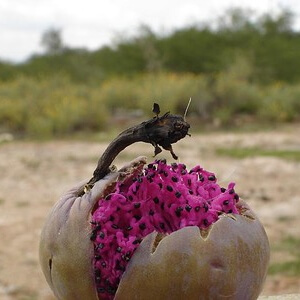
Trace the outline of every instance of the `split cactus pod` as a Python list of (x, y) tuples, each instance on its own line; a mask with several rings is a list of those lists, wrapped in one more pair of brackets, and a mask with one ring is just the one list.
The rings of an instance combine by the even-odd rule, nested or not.
[[(110, 195), (117, 195), (115, 191), (117, 186), (136, 177), (142, 170), (147, 160), (143, 157), (135, 160), (120, 170), (109, 174), (104, 178), (96, 183), (90, 191), (82, 196), (77, 196), (82, 185), (77, 186), (64, 195), (55, 205), (46, 222), (41, 236), (40, 257), (42, 268), (48, 283), (58, 299), (188, 299), (256, 299), (261, 291), (266, 274), (269, 258), (269, 244), (264, 228), (247, 204), (240, 199), (235, 205), (237, 213), (217, 212), (217, 219), (208, 224), (191, 225), (175, 219), (187, 217), (182, 213), (189, 214), (185, 206), (179, 217), (168, 212), (169, 216), (163, 217), (166, 224), (170, 223), (168, 219), (177, 221), (178, 227), (172, 232), (168, 229), (163, 229), (153, 221), (153, 227), (149, 229), (150, 233), (142, 238), (137, 229), (132, 236), (123, 234), (123, 248), (120, 252), (116, 233), (124, 228), (110, 228), (114, 221), (107, 220), (116, 213), (106, 209), (108, 215), (97, 221), (97, 211), (102, 202), (106, 203), (113, 200), (104, 200)], [(231, 195), (237, 198), (230, 190), (220, 191), (215, 200), (221, 199), (222, 204)], [(126, 222), (127, 229), (132, 223), (141, 224), (133, 217), (129, 216), (128, 220), (119, 220), (119, 224)], [(152, 203), (145, 207), (144, 213), (139, 207), (140, 212), (148, 216), (151, 207), (158, 205), (151, 199)], [(133, 207), (137, 203), (141, 203), (143, 199), (136, 199), (125, 202)], [(190, 200), (191, 210), (196, 210), (197, 205)], [(205, 211), (202, 200), (199, 216)], [(133, 249), (127, 259), (126, 255), (128, 248)], [(107, 244), (102, 247), (101, 243), (107, 237)], [(101, 257), (101, 251), (104, 247), (108, 248)], [(137, 247), (126, 248), (126, 243)], [(162, 197), (161, 201), (168, 203), (168, 199)], [(186, 197), (182, 188), (182, 198)], [(134, 234), (138, 237), (132, 241)], [(118, 212), (130, 210), (126, 208)], [(154, 192), (151, 188), (149, 195)], [(195, 224), (199, 221), (192, 219)], [(162, 196), (166, 197), (168, 191)]]
[(101, 158), (91, 180), (76, 186), (64, 195), (53, 207), (42, 230), (40, 244), (40, 260), (43, 272), (50, 287), (57, 298), (62, 300), (141, 299), (192, 299), (256, 299), (261, 292), (266, 275), (269, 259), (269, 243), (264, 228), (249, 206), (239, 197), (234, 188), (234, 183), (230, 183), (226, 188), (219, 185), (215, 174), (197, 166), (188, 171), (184, 164), (167, 164), (166, 160), (157, 160), (147, 165), (145, 157), (139, 157), (118, 170), (109, 167), (111, 162), (120, 151), (135, 141), (140, 131), (142, 141), (151, 142), (155, 147), (155, 155), (161, 151), (158, 145), (170, 151), (174, 159), (176, 157), (170, 145), (187, 135), (189, 126), (183, 119), (172, 115), (166, 114), (143, 123), (139, 127), (125, 131), (111, 144)]

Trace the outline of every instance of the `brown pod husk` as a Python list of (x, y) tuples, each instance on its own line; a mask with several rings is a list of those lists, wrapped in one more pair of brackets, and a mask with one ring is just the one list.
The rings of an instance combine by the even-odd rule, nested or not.
[[(258, 219), (244, 202), (240, 200), (239, 204), (242, 215), (223, 216), (206, 231), (202, 231), (197, 227), (193, 226), (184, 228), (165, 236), (153, 232), (145, 238), (133, 255), (121, 280), (114, 299), (256, 299), (261, 291), (266, 274), (269, 258), (269, 243), (263, 227)], [(94, 246), (90, 239), (91, 231), (91, 214), (98, 199), (104, 196), (112, 190), (118, 178), (142, 168), (147, 160), (141, 156), (117, 172), (111, 172), (106, 177), (95, 183), (91, 190), (82, 196), (78, 196), (78, 191), (82, 190), (84, 184), (77, 186), (64, 195), (56, 204), (50, 213), (42, 231), (40, 245), (40, 262), (47, 281), (57, 298), (65, 300), (84, 299), (90, 300), (99, 299), (96, 291), (92, 260), (94, 253)]]
[(146, 161), (146, 157), (140, 157), (123, 167), (119, 172), (112, 172), (96, 183), (90, 191), (79, 197), (78, 194), (84, 187), (86, 182), (80, 184), (69, 191), (54, 205), (47, 218), (41, 233), (40, 246), (39, 253), (42, 270), (49, 285), (57, 298), (65, 300), (84, 299), (91, 300), (98, 299), (94, 281), (94, 274), (92, 265), (92, 261), (94, 253), (94, 246), (90, 239), (91, 231), (91, 213), (98, 199), (114, 186), (119, 177), (132, 172), (137, 169), (142, 168)]
[[(263, 227), (258, 219), (248, 210), (248, 217), (241, 215), (234, 215), (234, 217), (224, 216), (211, 226), (209, 231), (201, 233), (198, 227), (186, 227), (167, 236), (162, 239), (154, 232), (146, 237), (136, 251), (133, 258), (129, 263), (120, 283), (115, 299), (119, 300), (124, 299), (190, 299), (239, 299), (243, 300), (256, 299), (261, 292), (266, 275), (269, 259), (269, 243)], [(160, 239), (157, 246), (156, 238)]]

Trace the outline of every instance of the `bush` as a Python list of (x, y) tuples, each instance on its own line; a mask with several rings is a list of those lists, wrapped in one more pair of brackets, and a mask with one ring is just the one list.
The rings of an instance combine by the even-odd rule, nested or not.
[(300, 120), (300, 84), (291, 86), (278, 83), (273, 85), (264, 91), (264, 95), (263, 100), (261, 104), (259, 113), (261, 120), (265, 121), (280, 122), (288, 122)]
[(129, 122), (133, 111), (146, 113), (149, 117), (153, 116), (151, 109), (154, 102), (160, 103), (162, 113), (168, 111), (183, 115), (190, 97), (192, 101), (189, 113), (197, 117), (192, 119), (198, 124), (241, 125), (245, 119), (249, 122), (288, 122), (300, 120), (300, 84), (289, 85), (275, 84), (268, 86), (260, 86), (252, 82), (249, 77), (235, 71), (228, 70), (213, 77), (209, 76), (189, 74), (160, 73), (142, 74), (128, 78), (112, 78), (100, 83), (80, 84), (70, 81), (67, 77), (60, 75), (44, 80), (32, 79), (23, 77), (10, 81), (0, 83), (0, 130), (23, 136), (28, 136), (40, 138), (71, 134), (78, 131), (98, 131), (108, 127), (108, 121), (116, 127), (118, 118), (111, 119), (116, 115), (120, 116), (126, 122), (126, 117)]
[(9, 83), (5, 83), (0, 84), (0, 95), (1, 99), (0, 106), (0, 127), (4, 130), (12, 131), (14, 133), (36, 137), (49, 137), (55, 135), (67, 134), (77, 130), (88, 129), (102, 129), (106, 123), (106, 114), (105, 107), (88, 87), (73, 84), (66, 78), (60, 77), (49, 80), (40, 81), (31, 79), (21, 78)]
[(226, 74), (220, 74), (217, 79), (214, 89), (215, 100), (213, 104), (214, 115), (218, 118), (221, 124), (234, 124), (235, 119), (241, 116), (255, 116), (259, 108), (261, 101), (261, 89), (256, 85), (250, 83), (244, 80), (237, 79), (231, 78)]

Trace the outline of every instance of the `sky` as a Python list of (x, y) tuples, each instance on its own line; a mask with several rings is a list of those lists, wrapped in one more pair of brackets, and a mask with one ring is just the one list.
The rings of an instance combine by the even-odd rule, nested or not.
[(60, 29), (63, 41), (68, 47), (84, 48), (94, 50), (106, 45), (112, 44), (118, 37), (131, 35), (138, 31), (139, 25), (147, 25), (155, 32), (159, 34), (165, 34), (175, 29), (190, 25), (203, 23), (210, 20), (214, 20), (228, 9), (234, 7), (252, 9), (256, 14), (269, 13), (276, 14), (283, 8), (292, 10), (296, 16), (295, 25), (300, 28), (300, 0), (153, 0), (149, 1), (135, 0), (28, 0), (0, 0), (0, 60), (15, 62), (21, 62), (27, 59), (33, 54), (42, 53), (41, 38), (42, 34), (51, 28)]

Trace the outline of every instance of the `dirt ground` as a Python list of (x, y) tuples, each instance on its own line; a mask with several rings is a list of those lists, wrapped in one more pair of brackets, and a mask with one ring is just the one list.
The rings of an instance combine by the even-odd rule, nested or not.
[[(91, 177), (99, 156), (106, 147), (105, 143), (73, 141), (24, 142), (12, 141), (0, 144), (0, 170), (1, 174), (0, 191), (0, 299), (6, 300), (17, 299), (27, 300), (40, 299), (50, 300), (54, 298), (46, 283), (39, 266), (38, 253), (39, 236), (46, 216), (52, 206), (64, 191), (78, 182)], [(285, 237), (291, 236), (300, 239), (300, 162), (272, 157), (261, 156), (238, 159), (215, 155), (214, 149), (218, 147), (258, 147), (272, 149), (300, 149), (300, 126), (271, 131), (246, 133), (215, 133), (194, 135), (177, 143), (174, 148), (180, 159), (190, 167), (198, 163), (215, 173), (224, 186), (231, 181), (236, 181), (236, 190), (252, 207), (264, 225), (269, 238), (272, 250)], [(278, 274), (268, 277), (262, 294), (300, 293), (300, 277), (292, 277)], [(147, 144), (137, 144), (126, 149), (115, 162), (117, 166), (139, 155), (147, 155), (152, 160), (153, 148)], [(271, 256), (271, 262), (288, 260), (290, 254), (273, 250)], [(170, 154), (164, 151), (162, 155), (172, 162)]]

